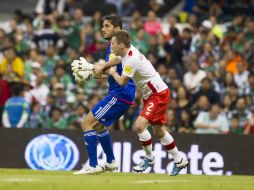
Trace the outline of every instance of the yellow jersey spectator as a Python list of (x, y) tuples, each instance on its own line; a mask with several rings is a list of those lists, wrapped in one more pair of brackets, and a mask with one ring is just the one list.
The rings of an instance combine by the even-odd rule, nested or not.
[(4, 55), (1, 61), (0, 62), (0, 74), (6, 75), (7, 74), (11, 72), (15, 72), (16, 73), (21, 77), (25, 76), (24, 75), (24, 63), (22, 59), (16, 55), (15, 51), (11, 48), (4, 50)]

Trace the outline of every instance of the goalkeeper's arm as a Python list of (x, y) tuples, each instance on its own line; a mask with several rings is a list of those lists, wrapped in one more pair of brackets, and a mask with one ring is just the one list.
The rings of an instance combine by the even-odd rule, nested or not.
[(107, 79), (109, 75), (104, 72), (103, 73), (103, 74), (99, 75), (101, 76), (97, 76), (95, 73), (94, 78), (97, 79)]
[(115, 66), (119, 64), (120, 62), (121, 64), (121, 58), (117, 56), (115, 57), (112, 59), (111, 59), (106, 63), (101, 63), (97, 65), (94, 65), (93, 69), (95, 73), (95, 74), (99, 75), (103, 73), (110, 68)]
[[(109, 69), (107, 70), (101, 71), (103, 72), (99, 75), (97, 75), (94, 71), (94, 78), (99, 79), (107, 79), (109, 74)], [(101, 59), (102, 60), (97, 61), (99, 62), (94, 63), (94, 66), (102, 65), (107, 62), (105, 62), (105, 61)]]

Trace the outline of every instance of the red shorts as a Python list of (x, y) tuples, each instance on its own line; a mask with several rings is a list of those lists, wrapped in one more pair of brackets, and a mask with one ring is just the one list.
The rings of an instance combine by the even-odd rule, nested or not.
[(147, 119), (148, 120), (150, 124), (155, 125), (167, 124), (167, 116), (166, 114), (168, 106), (170, 102), (170, 91), (171, 90), (167, 89), (159, 93), (152, 94), (147, 100), (143, 99), (144, 103), (144, 107), (140, 115)]

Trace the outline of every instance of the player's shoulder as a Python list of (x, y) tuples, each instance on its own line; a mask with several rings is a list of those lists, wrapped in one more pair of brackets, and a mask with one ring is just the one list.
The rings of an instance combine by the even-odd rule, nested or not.
[(135, 62), (139, 60), (140, 58), (141, 53), (140, 53), (138, 49), (137, 49), (133, 46), (131, 46), (131, 47), (127, 54), (127, 59), (130, 61), (135, 61)]

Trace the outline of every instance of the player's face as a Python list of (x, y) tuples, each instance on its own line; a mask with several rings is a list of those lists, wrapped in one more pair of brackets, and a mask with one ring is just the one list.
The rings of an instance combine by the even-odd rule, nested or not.
[(102, 37), (107, 40), (110, 40), (113, 33), (114, 31), (115, 33), (117, 27), (115, 28), (114, 25), (111, 24), (110, 21), (106, 20), (103, 22), (102, 33)]
[(122, 54), (122, 48), (120, 44), (118, 44), (116, 37), (113, 37), (111, 40), (111, 46), (113, 53), (117, 56), (121, 56)]

